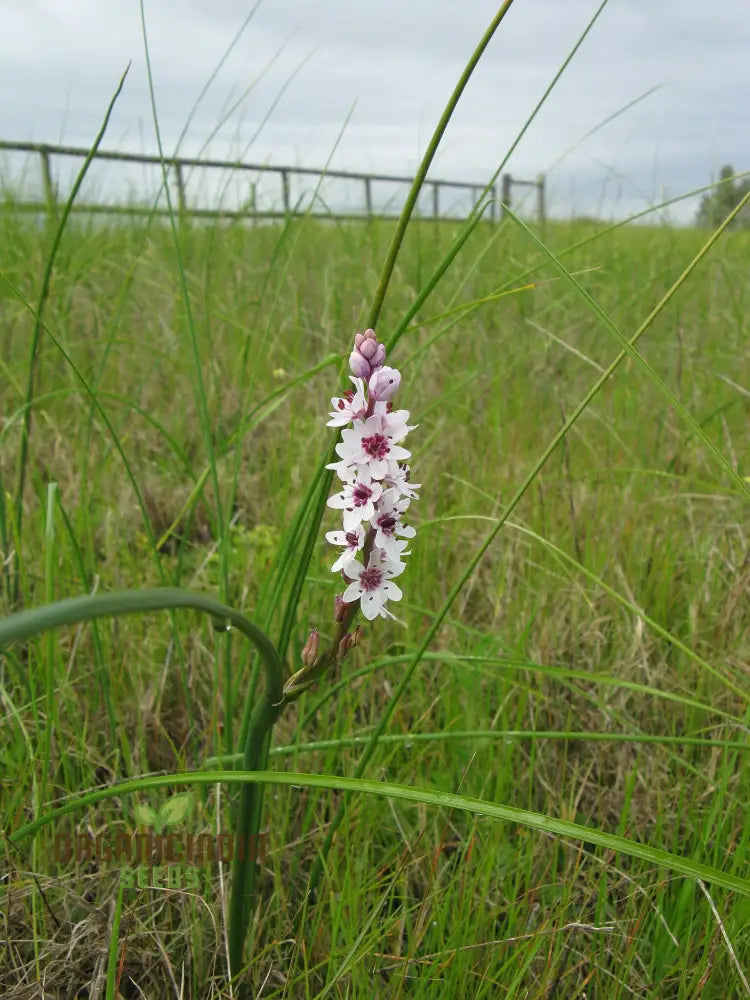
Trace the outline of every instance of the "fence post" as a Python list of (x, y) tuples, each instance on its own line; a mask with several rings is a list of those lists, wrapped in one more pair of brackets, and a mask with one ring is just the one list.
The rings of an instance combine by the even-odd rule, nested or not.
[(546, 210), (545, 187), (545, 175), (540, 173), (537, 177), (537, 201), (538, 217), (541, 228), (544, 229), (546, 222)]
[(490, 215), (491, 221), (495, 222), (497, 217), (498, 197), (498, 192), (497, 185), (493, 185), (491, 189), (491, 198)]
[(502, 216), (505, 217), (505, 207), (511, 208), (511, 192), (512, 178), (509, 173), (504, 173), (502, 176)]
[(180, 217), (184, 218), (187, 213), (186, 197), (181, 163), (175, 160), (174, 164), (176, 185), (177, 189), (178, 207)]
[(54, 185), (52, 180), (49, 151), (47, 146), (40, 150), (42, 177), (43, 187), (45, 199), (51, 221), (57, 221), (57, 200)]
[(368, 218), (372, 218), (372, 205), (371, 182), (370, 176), (364, 178), (365, 193), (366, 213)]
[(282, 192), (284, 212), (287, 216), (290, 212), (290, 200), (289, 177), (288, 169), (281, 169), (282, 187)]
[(433, 217), (436, 222), (440, 216), (439, 193), (439, 182), (433, 182), (433, 194), (432, 199)]

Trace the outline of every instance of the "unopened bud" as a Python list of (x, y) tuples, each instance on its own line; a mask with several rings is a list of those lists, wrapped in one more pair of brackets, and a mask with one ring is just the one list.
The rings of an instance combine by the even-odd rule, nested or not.
[(379, 369), (372, 374), (369, 380), (368, 386), (371, 397), (376, 400), (390, 400), (395, 394), (400, 386), (401, 376), (399, 370), (386, 366)]
[(356, 377), (365, 379), (369, 377), (371, 370), (370, 363), (356, 350), (350, 354), (349, 365), (351, 373)]
[(359, 353), (369, 361), (373, 357), (377, 350), (378, 346), (377, 341), (372, 339), (365, 339), (359, 346)]
[(386, 356), (385, 346), (377, 341), (377, 337), (374, 330), (369, 329), (362, 333), (356, 333), (354, 340), (354, 349), (350, 356), (349, 363), (352, 374), (358, 378), (368, 379), (373, 372), (382, 367)]
[(309, 668), (316, 660), (318, 655), (319, 645), (319, 633), (317, 628), (311, 631), (301, 654), (301, 659), (304, 666)]
[(384, 363), (386, 356), (386, 350), (384, 344), (378, 344), (376, 352), (370, 360), (370, 365), (372, 370), (379, 369)]
[(346, 633), (339, 642), (338, 651), (338, 659), (344, 659), (352, 649), (358, 645), (361, 637), (361, 630), (359, 624), (355, 629), (353, 633)]
[(335, 595), (334, 602), (334, 619), (338, 624), (344, 621), (349, 607), (350, 605), (344, 601), (341, 595)]

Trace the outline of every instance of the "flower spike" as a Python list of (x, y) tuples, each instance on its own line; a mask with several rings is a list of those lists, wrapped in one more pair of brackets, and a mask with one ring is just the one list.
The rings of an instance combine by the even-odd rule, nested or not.
[[(409, 411), (393, 409), (391, 401), (399, 390), (402, 374), (396, 369), (385, 365), (386, 351), (373, 329), (356, 334), (349, 362), (354, 387), (341, 398), (333, 398), (329, 426), (342, 427), (342, 439), (335, 448), (340, 461), (329, 464), (342, 483), (340, 490), (328, 499), (328, 506), (342, 511), (343, 530), (327, 532), (326, 539), (342, 549), (332, 567), (333, 572), (341, 572), (347, 586), (342, 597), (337, 598), (337, 621), (344, 621), (343, 608), (358, 602), (365, 618), (394, 617), (387, 607), (387, 602), (400, 600), (403, 592), (392, 580), (404, 571), (407, 546), (415, 534), (414, 528), (403, 523), (403, 516), (412, 501), (418, 498), (419, 483), (411, 483), (409, 466), (403, 463), (411, 456), (402, 443), (413, 427), (408, 425)], [(348, 653), (349, 643), (342, 640), (340, 654)]]

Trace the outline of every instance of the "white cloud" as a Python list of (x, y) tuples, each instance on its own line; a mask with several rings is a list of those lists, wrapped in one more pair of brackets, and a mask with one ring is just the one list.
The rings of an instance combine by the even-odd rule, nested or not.
[[(194, 121), (184, 150), (198, 151), (228, 106), (250, 85), (277, 51), (282, 51), (209, 146), (214, 157), (242, 151), (292, 75), (297, 71), (247, 157), (257, 162), (321, 165), (326, 161), (353, 105), (355, 111), (334, 156), (335, 166), (401, 174), (412, 172), (466, 59), (497, 9), (495, 0), (410, 0), (302, 2), (298, 0), (265, 0), (237, 44)], [(706, 183), (725, 161), (747, 169), (750, 114), (746, 98), (750, 81), (750, 25), (745, 0), (724, 0), (719, 11), (695, 0), (675, 5), (650, 0), (612, 0), (512, 158), (509, 170), (527, 177), (548, 169), (584, 134), (653, 85), (659, 90), (576, 147), (548, 179), (552, 203), (559, 213), (599, 209), (617, 214), (637, 209), (666, 189), (670, 195)], [(90, 143), (121, 72), (133, 60), (126, 88), (117, 106), (105, 144), (122, 149), (155, 150), (138, 2), (131, 0), (30, 0), (6, 6), (0, 48), (0, 134), (3, 138)], [(434, 175), (480, 181), (493, 171), (597, 6), (589, 0), (517, 0), (499, 29), (466, 92), (435, 162)], [(251, 8), (234, 0), (144, 0), (160, 122), (167, 148), (171, 150), (201, 89)]]

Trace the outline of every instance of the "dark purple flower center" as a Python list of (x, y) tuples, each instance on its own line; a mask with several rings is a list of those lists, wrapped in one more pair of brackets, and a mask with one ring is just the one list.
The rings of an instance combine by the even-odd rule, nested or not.
[(383, 579), (383, 573), (378, 567), (369, 567), (360, 574), (359, 581), (360, 585), (364, 591), (370, 591), (378, 589), (382, 585)]
[(358, 547), (359, 541), (358, 535), (354, 532), (347, 532), (345, 535), (346, 541), (348, 546), (355, 549)]
[(379, 459), (384, 459), (390, 450), (388, 438), (382, 434), (376, 434), (369, 437), (363, 437), (361, 442), (364, 450), (370, 458)]
[(339, 399), (338, 400), (336, 405), (338, 409), (342, 411), (346, 408), (347, 404), (351, 405), (353, 401), (354, 397), (354, 390), (346, 390), (344, 393), (344, 397)]
[(373, 492), (371, 488), (364, 484), (358, 483), (353, 487), (352, 494), (352, 498), (355, 506), (360, 507), (365, 506), (370, 500)]
[(396, 517), (391, 514), (385, 514), (378, 519), (378, 526), (386, 533), (393, 533), (397, 523)]

